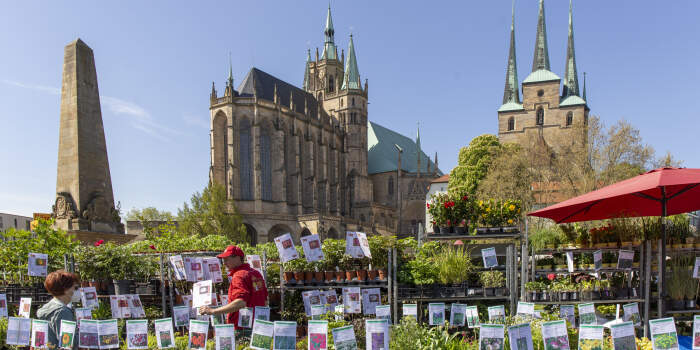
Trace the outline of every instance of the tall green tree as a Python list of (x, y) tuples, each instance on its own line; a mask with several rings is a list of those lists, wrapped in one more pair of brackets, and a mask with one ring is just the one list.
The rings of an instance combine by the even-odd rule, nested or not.
[(487, 175), (489, 166), (502, 150), (503, 146), (495, 135), (485, 134), (472, 139), (469, 146), (461, 148), (459, 154), (458, 165), (451, 171), (449, 181), (449, 190), (461, 195), (466, 194), (474, 195), (478, 188), (479, 184)]
[(201, 193), (197, 192), (192, 195), (189, 205), (186, 201), (178, 212), (178, 230), (184, 233), (193, 235), (204, 236), (213, 234), (225, 236), (236, 242), (248, 242), (247, 232), (242, 222), (242, 218), (237, 213), (233, 202), (227, 199), (225, 188), (222, 186), (214, 183), (206, 187)]

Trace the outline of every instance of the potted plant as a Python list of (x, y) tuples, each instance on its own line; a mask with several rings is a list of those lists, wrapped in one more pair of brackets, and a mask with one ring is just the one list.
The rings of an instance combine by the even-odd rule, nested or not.
[(491, 296), (498, 295), (500, 296), (505, 294), (504, 288), (505, 284), (505, 278), (503, 272), (497, 271), (482, 271), (480, 277), (482, 285), (484, 289), (484, 296)]
[(431, 195), (431, 201), (427, 204), (429, 213), (432, 217), (433, 221), (437, 223), (440, 229), (440, 234), (446, 235), (450, 233), (453, 222), (453, 209), (455, 204), (447, 193), (442, 192)]
[(528, 294), (528, 300), (531, 301), (538, 301), (539, 299), (539, 292), (541, 289), (540, 282), (531, 281), (526, 283), (525, 288)]
[(339, 261), (339, 266), (340, 270), (344, 271), (345, 277), (346, 282), (350, 282), (357, 279), (357, 275), (356, 277), (357, 272), (354, 268), (354, 258), (347, 254), (343, 254)]
[(522, 206), (520, 201), (511, 199), (503, 201), (500, 206), (501, 208), (502, 221), (501, 224), (505, 226), (503, 229), (504, 232), (513, 232), (518, 230), (516, 226), (520, 217), (521, 213)]
[(451, 195), (452, 201), (456, 204), (453, 208), (453, 218), (456, 222), (455, 232), (458, 234), (466, 234), (469, 230), (469, 221), (474, 215), (474, 202), (472, 198), (466, 193), (454, 193)]
[[(304, 271), (306, 270), (308, 265), (305, 258), (297, 258), (283, 264), (285, 271), (293, 271), (293, 277), (294, 281), (298, 284), (304, 284), (305, 280), (305, 275)], [(310, 280), (307, 282), (311, 282)]]

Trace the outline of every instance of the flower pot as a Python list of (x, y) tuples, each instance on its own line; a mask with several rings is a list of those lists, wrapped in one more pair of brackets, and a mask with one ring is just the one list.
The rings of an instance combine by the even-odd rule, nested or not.
[(675, 310), (683, 310), (685, 307), (685, 300), (672, 300), (672, 309)]
[(685, 301), (685, 305), (686, 309), (695, 309), (696, 305), (696, 303), (694, 299), (690, 299)]
[(325, 271), (325, 281), (328, 283), (330, 283), (334, 281), (336, 275), (335, 271)]
[(347, 282), (349, 282), (355, 280), (357, 272), (354, 270), (349, 270), (345, 271), (345, 278)]
[(183, 298), (182, 300), (182, 295), (177, 294), (176, 296), (175, 294), (175, 301), (176, 305), (183, 305), (184, 303)]
[(325, 275), (323, 271), (317, 272), (319, 271), (315, 272), (314, 271), (314, 276), (316, 283), (323, 283), (325, 279), (324, 277)]
[(591, 294), (591, 300), (599, 300), (601, 296), (601, 293), (598, 291), (592, 291)]
[(567, 292), (560, 292), (559, 295), (559, 300), (564, 301), (568, 301), (569, 299), (569, 293)]
[(488, 228), (480, 227), (476, 229), (477, 234), (484, 234), (488, 233)]
[(623, 299), (628, 298), (629, 296), (629, 289), (625, 287), (621, 287), (616, 289), (616, 294), (618, 298)]
[(499, 288), (495, 288), (495, 295), (498, 296), (505, 296), (506, 294), (506, 288), (504, 287), (497, 287)]
[(539, 300), (542, 301), (548, 301), (551, 294), (546, 291), (541, 291), (539, 294)]
[(387, 279), (387, 273), (386, 269), (380, 269), (379, 271), (378, 269), (379, 279), (383, 281)]
[(88, 287), (90, 286), (90, 282), (88, 281), (81, 281), (81, 287)]
[(486, 288), (485, 286), (484, 291), (484, 296), (494, 296), (495, 294), (495, 288)]
[(534, 291), (529, 291), (527, 295), (528, 295), (528, 301), (532, 302), (537, 301), (538, 301), (538, 293)]
[(465, 234), (467, 231), (467, 227), (462, 226), (459, 226), (455, 227), (455, 233), (461, 235)]
[(312, 271), (304, 271), (304, 278), (307, 283), (311, 283), (314, 282), (314, 272)]
[(440, 234), (441, 234), (445, 235), (450, 233), (450, 227), (440, 227)]
[(357, 273), (357, 277), (358, 281), (365, 281), (367, 278), (367, 270), (357, 270), (356, 273)]
[(341, 283), (343, 282), (346, 275), (345, 271), (337, 271), (336, 270), (335, 275), (336, 282)]
[(378, 271), (376, 270), (369, 270), (368, 273), (368, 280), (371, 281), (375, 281), (377, 279), (378, 275)]
[(295, 279), (297, 283), (303, 284), (305, 280), (305, 275), (303, 271), (295, 271), (294, 273), (293, 271), (294, 279)]
[(569, 300), (574, 301), (580, 300), (579, 299), (579, 293), (576, 291), (573, 291), (569, 292)]
[(117, 295), (121, 295), (130, 294), (130, 290), (132, 285), (132, 281), (130, 280), (113, 280), (114, 287), (116, 296)]
[(291, 283), (295, 282), (294, 273), (294, 272), (289, 271), (285, 271), (283, 274), (283, 278), (286, 284), (291, 282)]

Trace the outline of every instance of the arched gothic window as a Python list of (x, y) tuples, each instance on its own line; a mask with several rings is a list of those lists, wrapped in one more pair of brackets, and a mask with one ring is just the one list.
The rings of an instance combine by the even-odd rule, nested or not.
[(334, 82), (334, 78), (331, 74), (329, 77), (329, 81), (328, 90), (330, 92), (334, 92), (334, 88), (335, 86)]
[(389, 197), (394, 195), (394, 181), (393, 177), (389, 177), (387, 187)]
[(544, 123), (544, 111), (541, 107), (537, 109), (536, 116), (536, 125), (543, 125)]
[(239, 146), (240, 158), (240, 165), (239, 169), (240, 173), (240, 191), (242, 200), (253, 200), (252, 181), (252, 169), (251, 165), (252, 161), (251, 138), (251, 128), (250, 121), (243, 117), (240, 122)]
[(571, 126), (573, 123), (573, 111), (572, 113), (571, 111), (567, 113), (566, 118), (566, 126)]
[(508, 120), (508, 131), (513, 131), (515, 127), (515, 124), (514, 117), (510, 117)]
[(262, 200), (266, 200), (268, 201), (272, 200), (272, 185), (271, 162), (271, 148), (269, 130), (262, 130), (259, 137), (261, 157), (261, 192)]

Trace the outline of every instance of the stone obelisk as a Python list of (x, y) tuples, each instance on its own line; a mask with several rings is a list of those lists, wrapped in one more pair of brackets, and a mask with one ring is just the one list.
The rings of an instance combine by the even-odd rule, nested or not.
[(53, 215), (56, 220), (55, 226), (68, 231), (83, 231), (107, 233), (125, 233), (118, 212), (115, 208), (102, 118), (93, 50), (78, 38), (65, 47), (62, 83), (56, 198), (53, 208)]

